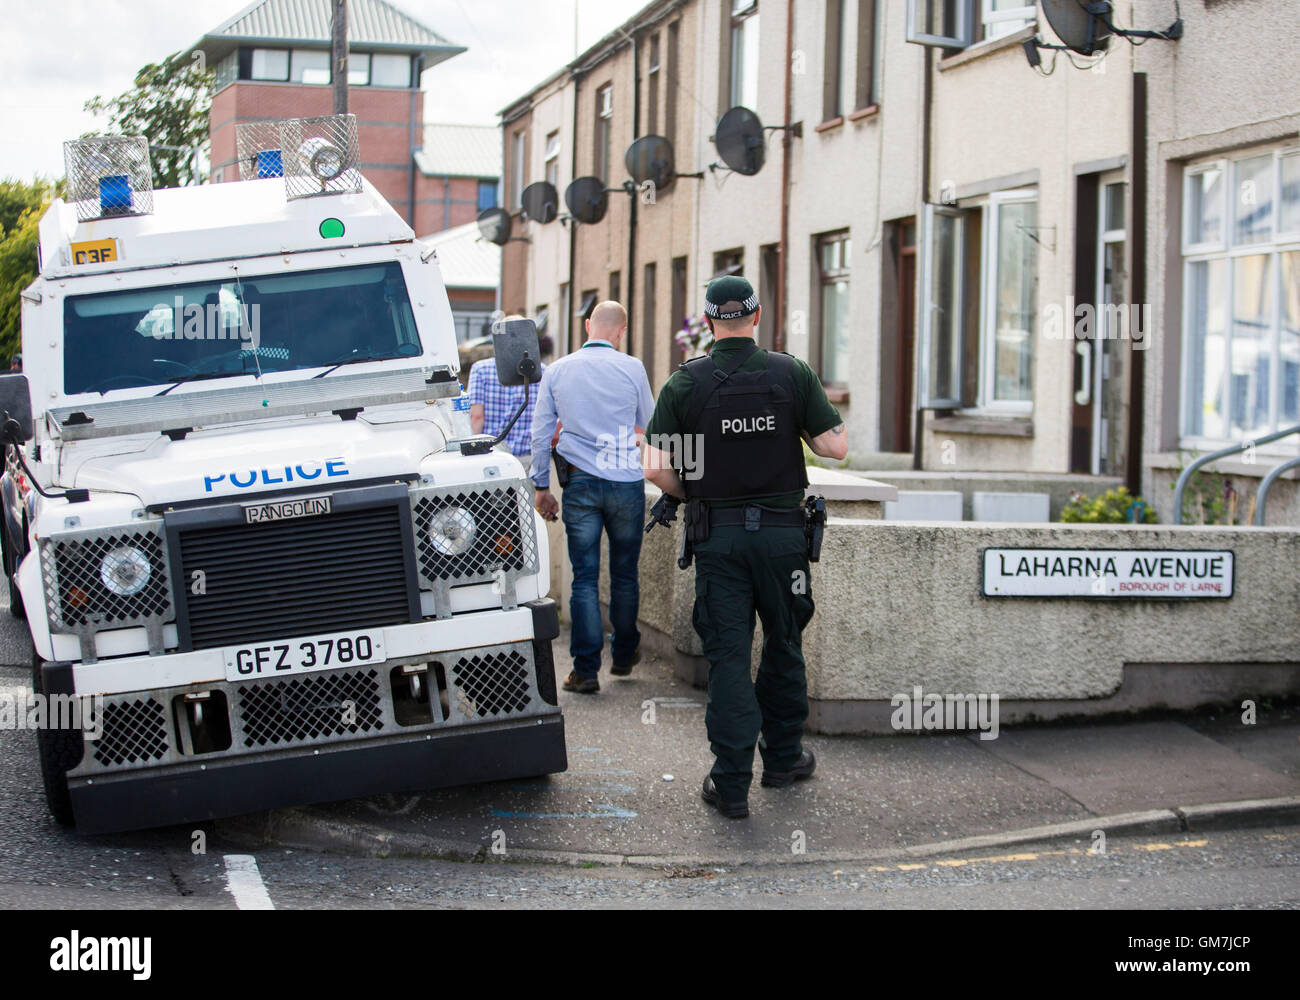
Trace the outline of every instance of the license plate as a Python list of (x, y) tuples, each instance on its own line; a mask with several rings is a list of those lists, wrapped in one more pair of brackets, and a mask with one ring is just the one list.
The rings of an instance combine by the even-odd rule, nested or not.
[(272, 641), (236, 647), (228, 647), (223, 650), (227, 681), (237, 681), (377, 663), (385, 661), (383, 633), (379, 631), (365, 631), (310, 638)]
[(110, 262), (118, 260), (117, 251), (117, 241), (113, 239), (96, 241), (73, 242), (70, 247), (74, 264), (79, 265)]

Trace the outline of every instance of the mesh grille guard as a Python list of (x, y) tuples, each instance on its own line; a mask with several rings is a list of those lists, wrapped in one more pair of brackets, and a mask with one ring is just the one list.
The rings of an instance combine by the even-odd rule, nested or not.
[[(40, 563), (51, 632), (78, 634), (83, 663), (97, 662), (95, 633), (105, 630), (141, 626), (147, 628), (150, 653), (163, 652), (162, 625), (175, 621), (175, 604), (162, 519), (143, 519), (136, 524), (89, 530), (62, 532), (39, 540)], [(114, 582), (119, 592), (110, 589), (109, 582)]]
[(539, 562), (530, 486), (524, 479), (511, 479), (490, 485), (478, 484), (438, 488), (420, 488), (411, 490), (412, 518), (415, 535), (418, 574), (421, 589), (434, 591), (438, 618), (451, 617), (450, 590), (453, 586), (490, 582), (502, 597), (502, 607), (508, 611), (517, 607), (517, 580), (538, 572)]

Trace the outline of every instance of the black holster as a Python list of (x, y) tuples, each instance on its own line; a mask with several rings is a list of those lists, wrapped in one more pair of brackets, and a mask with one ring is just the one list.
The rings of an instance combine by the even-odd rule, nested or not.
[(825, 499), (821, 497), (807, 497), (805, 504), (805, 532), (808, 548), (808, 558), (811, 563), (815, 563), (819, 561), (825, 525), (827, 517)]
[(707, 541), (710, 536), (710, 509), (707, 501), (700, 499), (691, 499), (686, 502), (684, 523), (687, 537), (690, 542), (695, 543)]
[(693, 561), (693, 547), (695, 543), (706, 541), (710, 533), (710, 516), (708, 503), (700, 499), (692, 499), (687, 501), (684, 507), (682, 542), (678, 562), (679, 568), (688, 569)]

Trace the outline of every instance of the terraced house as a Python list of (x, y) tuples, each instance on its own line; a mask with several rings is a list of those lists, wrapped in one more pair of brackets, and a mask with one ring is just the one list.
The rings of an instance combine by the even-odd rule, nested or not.
[[(624, 300), (633, 323), (628, 348), (643, 358), (657, 388), (682, 358), (673, 334), (701, 311), (703, 286), (718, 273), (744, 272), (764, 302), (763, 342), (813, 363), (850, 424), (854, 466), (902, 487), (961, 491), (967, 518), (973, 491), (1003, 489), (1047, 496), (1044, 516), (1057, 517), (1072, 488), (1094, 493), (1123, 482), (1147, 496), (1165, 521), (1173, 516), (1170, 482), (1190, 456), (1296, 425), (1300, 283), (1296, 269), (1300, 94), (1300, 22), (1286, 0), (1120, 0), (1094, 17), (1071, 0), (658, 0), (502, 112), (507, 205), (525, 242), (510, 243), (503, 256), (502, 303), (557, 326), (571, 346), (585, 308), (606, 295)], [(1298, 447), (1295, 435), (1251, 448), (1224, 466), (1238, 522), (1246, 518), (1259, 479)], [(648, 199), (628, 147), (651, 134), (671, 140), (676, 178)], [(564, 190), (582, 176), (599, 178), (609, 203), (600, 218), (573, 219)], [(538, 181), (550, 181), (560, 196), (556, 222), (530, 220), (520, 196)], [(1292, 471), (1272, 489), (1267, 521), (1300, 522)]]

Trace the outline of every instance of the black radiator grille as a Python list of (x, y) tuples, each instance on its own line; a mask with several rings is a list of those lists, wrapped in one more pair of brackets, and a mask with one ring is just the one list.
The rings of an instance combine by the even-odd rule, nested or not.
[[(187, 600), (191, 643), (195, 649), (306, 635), (334, 633), (354, 628), (403, 623), (411, 619), (404, 561), (408, 544), (400, 510), (395, 504), (333, 513), (326, 516), (255, 525), (231, 525), (183, 530), (178, 534), (183, 583), (177, 586)], [(194, 593), (200, 584), (205, 593)]]

